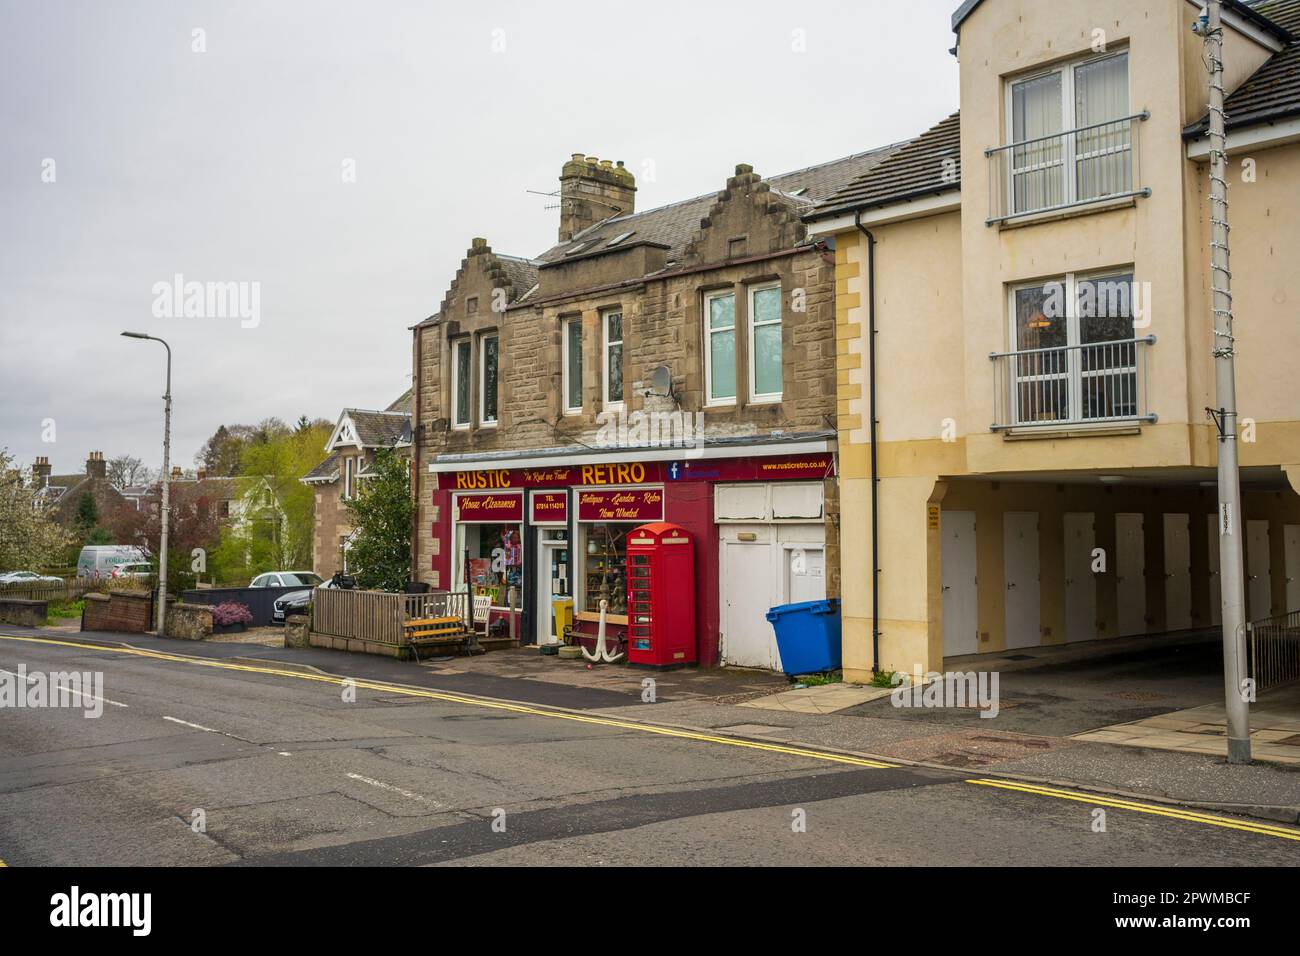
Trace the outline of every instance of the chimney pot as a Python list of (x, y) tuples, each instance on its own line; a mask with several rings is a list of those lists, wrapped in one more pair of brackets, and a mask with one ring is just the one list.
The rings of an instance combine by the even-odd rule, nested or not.
[(561, 220), (559, 228), (559, 242), (567, 242), (580, 232), (597, 223), (616, 216), (631, 215), (635, 210), (635, 178), (620, 161), (616, 167), (611, 160), (600, 160), (597, 156), (572, 153), (570, 161), (563, 164), (560, 179), (560, 200)]
[(86, 464), (86, 476), (94, 478), (106, 478), (106, 463), (104, 460), (102, 452), (92, 451), (89, 454)]

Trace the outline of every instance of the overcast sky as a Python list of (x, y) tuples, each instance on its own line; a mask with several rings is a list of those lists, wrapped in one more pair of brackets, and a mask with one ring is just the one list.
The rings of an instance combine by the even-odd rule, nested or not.
[[(949, 18), (958, 0), (858, 0), (854, 2), (664, 2), (644, 3), (240, 2), (0, 0), (0, 442), (25, 465), (46, 454), (58, 473), (80, 471), (90, 449), (161, 463), (162, 346), (118, 337), (127, 328), (165, 337), (174, 349), (173, 462), (187, 466), (217, 425), (305, 415), (335, 419), (343, 406), (384, 407), (410, 385), (410, 325), (435, 311), (473, 236), (485, 236), (497, 252), (534, 256), (554, 243), (559, 212), (526, 190), (553, 191), (562, 164), (574, 151), (625, 162), (638, 178), (638, 210), (718, 190), (738, 162), (770, 176), (910, 137), (952, 112), (959, 102)], [(259, 283), (258, 323), (232, 316), (158, 317), (155, 287), (180, 275), (188, 282)]]

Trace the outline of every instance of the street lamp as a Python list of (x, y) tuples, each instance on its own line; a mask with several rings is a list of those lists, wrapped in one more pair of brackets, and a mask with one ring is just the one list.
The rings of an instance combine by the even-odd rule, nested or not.
[(169, 481), (170, 423), (172, 402), (171, 391), (171, 348), (164, 340), (144, 333), (123, 331), (121, 335), (128, 338), (157, 341), (163, 345), (167, 353), (166, 390), (163, 397), (165, 405), (164, 424), (164, 443), (161, 482), (161, 518), (160, 553), (157, 619), (157, 630), (160, 637), (165, 635), (165, 617), (168, 549), (169, 507)]

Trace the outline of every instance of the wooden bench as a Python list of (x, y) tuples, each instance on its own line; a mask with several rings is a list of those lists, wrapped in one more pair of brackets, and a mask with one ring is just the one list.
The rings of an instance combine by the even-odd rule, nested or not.
[(421, 618), (406, 621), (403, 626), (407, 646), (411, 647), (417, 663), (419, 662), (419, 647), (468, 645), (474, 635), (466, 630), (463, 620), (457, 616), (449, 617)]

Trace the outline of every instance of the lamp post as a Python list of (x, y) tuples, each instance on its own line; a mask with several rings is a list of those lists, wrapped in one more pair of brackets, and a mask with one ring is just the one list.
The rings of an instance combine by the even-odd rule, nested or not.
[(167, 352), (166, 389), (164, 396), (164, 440), (161, 483), (161, 515), (160, 554), (157, 617), (157, 631), (161, 637), (165, 632), (165, 617), (167, 574), (169, 517), (169, 481), (170, 425), (172, 401), (171, 390), (171, 347), (162, 339), (142, 333), (125, 331), (120, 335), (130, 338), (155, 341), (163, 345)]

